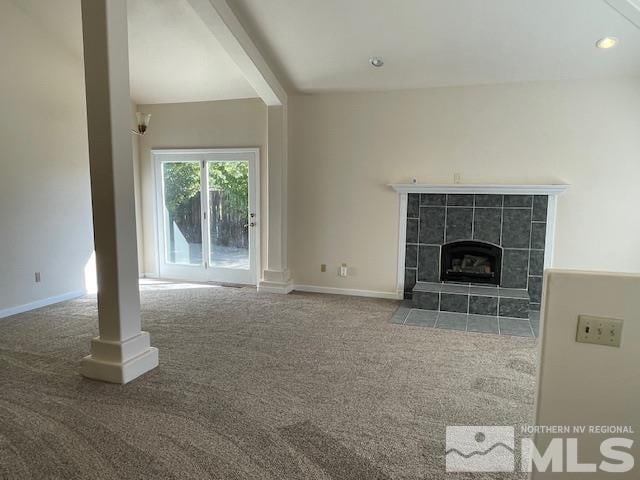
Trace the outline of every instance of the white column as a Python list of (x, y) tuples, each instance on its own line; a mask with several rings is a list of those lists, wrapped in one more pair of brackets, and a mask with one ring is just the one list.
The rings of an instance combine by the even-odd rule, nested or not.
[(268, 231), (266, 267), (258, 287), (259, 291), (266, 291), (276, 293), (289, 293), (292, 289), (292, 283), (288, 269), (287, 254), (287, 164), (288, 139), (287, 107), (286, 106), (268, 106), (268, 146), (267, 151), (268, 199), (268, 212), (267, 225)]
[(158, 365), (158, 350), (150, 346), (149, 334), (141, 331), (136, 235), (134, 189), (130, 124), (130, 104), (126, 0), (82, 0), (82, 12), (91, 186), (98, 289), (99, 335), (91, 341), (91, 354), (81, 361), (81, 374), (99, 380), (117, 383), (127, 383)]

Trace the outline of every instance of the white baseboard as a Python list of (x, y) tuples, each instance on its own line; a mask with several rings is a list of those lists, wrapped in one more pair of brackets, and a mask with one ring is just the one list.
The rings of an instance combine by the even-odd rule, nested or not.
[(308, 285), (294, 285), (293, 290), (298, 291), (316, 293), (334, 294), (339, 295), (356, 296), (377, 298), (390, 299), (402, 299), (401, 295), (395, 292), (389, 292), (365, 290), (351, 289), (332, 287), (327, 287)]
[(40, 308), (64, 301), (73, 299), (84, 296), (87, 293), (83, 290), (78, 290), (46, 298), (25, 304), (1, 310), (0, 311), (0, 319), (32, 310)]
[[(308, 285), (269, 285), (268, 282), (261, 282), (259, 290), (265, 292), (287, 294), (293, 290), (305, 292), (343, 295), (368, 297), (390, 299), (401, 299), (400, 295), (394, 292), (387, 292), (327, 287)], [(65, 301), (81, 297), (87, 293), (83, 290), (79, 290), (46, 298), (18, 306), (0, 310), (0, 319)]]

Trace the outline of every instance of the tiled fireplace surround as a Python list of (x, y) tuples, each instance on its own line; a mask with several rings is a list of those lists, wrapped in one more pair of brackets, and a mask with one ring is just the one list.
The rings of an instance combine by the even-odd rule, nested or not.
[(440, 282), (440, 264), (441, 246), (446, 243), (462, 240), (478, 240), (501, 246), (503, 250), (501, 288), (506, 289), (526, 289), (530, 297), (530, 308), (538, 311), (540, 307), (545, 251), (548, 195), (510, 194), (475, 194), (409, 193), (407, 200), (404, 296), (410, 299), (416, 282)]

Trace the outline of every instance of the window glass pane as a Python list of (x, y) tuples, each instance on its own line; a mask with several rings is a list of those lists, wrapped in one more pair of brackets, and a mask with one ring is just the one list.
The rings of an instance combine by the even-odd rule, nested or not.
[(216, 161), (209, 161), (209, 167), (210, 235), (211, 243), (210, 262), (213, 267), (240, 269), (249, 269), (249, 225), (250, 221), (248, 207), (248, 184), (249, 164), (245, 161), (234, 161), (230, 162)]
[(163, 167), (164, 191), (165, 232), (165, 251), (167, 263), (177, 264), (198, 265), (202, 264), (202, 235), (200, 179), (200, 167), (199, 162), (164, 162)]

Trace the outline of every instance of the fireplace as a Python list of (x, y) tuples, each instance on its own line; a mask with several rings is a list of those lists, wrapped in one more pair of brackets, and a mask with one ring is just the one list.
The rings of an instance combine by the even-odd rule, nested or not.
[[(559, 185), (514, 186), (476, 185), (449, 185), (445, 186), (410, 184), (400, 184), (391, 186), (400, 193), (400, 211), (407, 214), (400, 217), (399, 236), (401, 247), (398, 252), (398, 283), (405, 299), (413, 299), (412, 293), (417, 284), (432, 284), (434, 289), (442, 288), (443, 279), (450, 283), (474, 284), (526, 291), (530, 297), (530, 309), (540, 310), (544, 268), (551, 266), (551, 260), (555, 227), (557, 196), (568, 187)], [(450, 249), (458, 242), (475, 241), (484, 247), (481, 255), (488, 254), (490, 271), (486, 272), (483, 258), (469, 275), (464, 275), (461, 261), (454, 266)], [(445, 268), (441, 269), (444, 254)], [(465, 268), (471, 259), (467, 258)]]
[(446, 281), (500, 285), (502, 260), (502, 247), (486, 242), (465, 240), (447, 243), (441, 246), (441, 264), (440, 280)]

